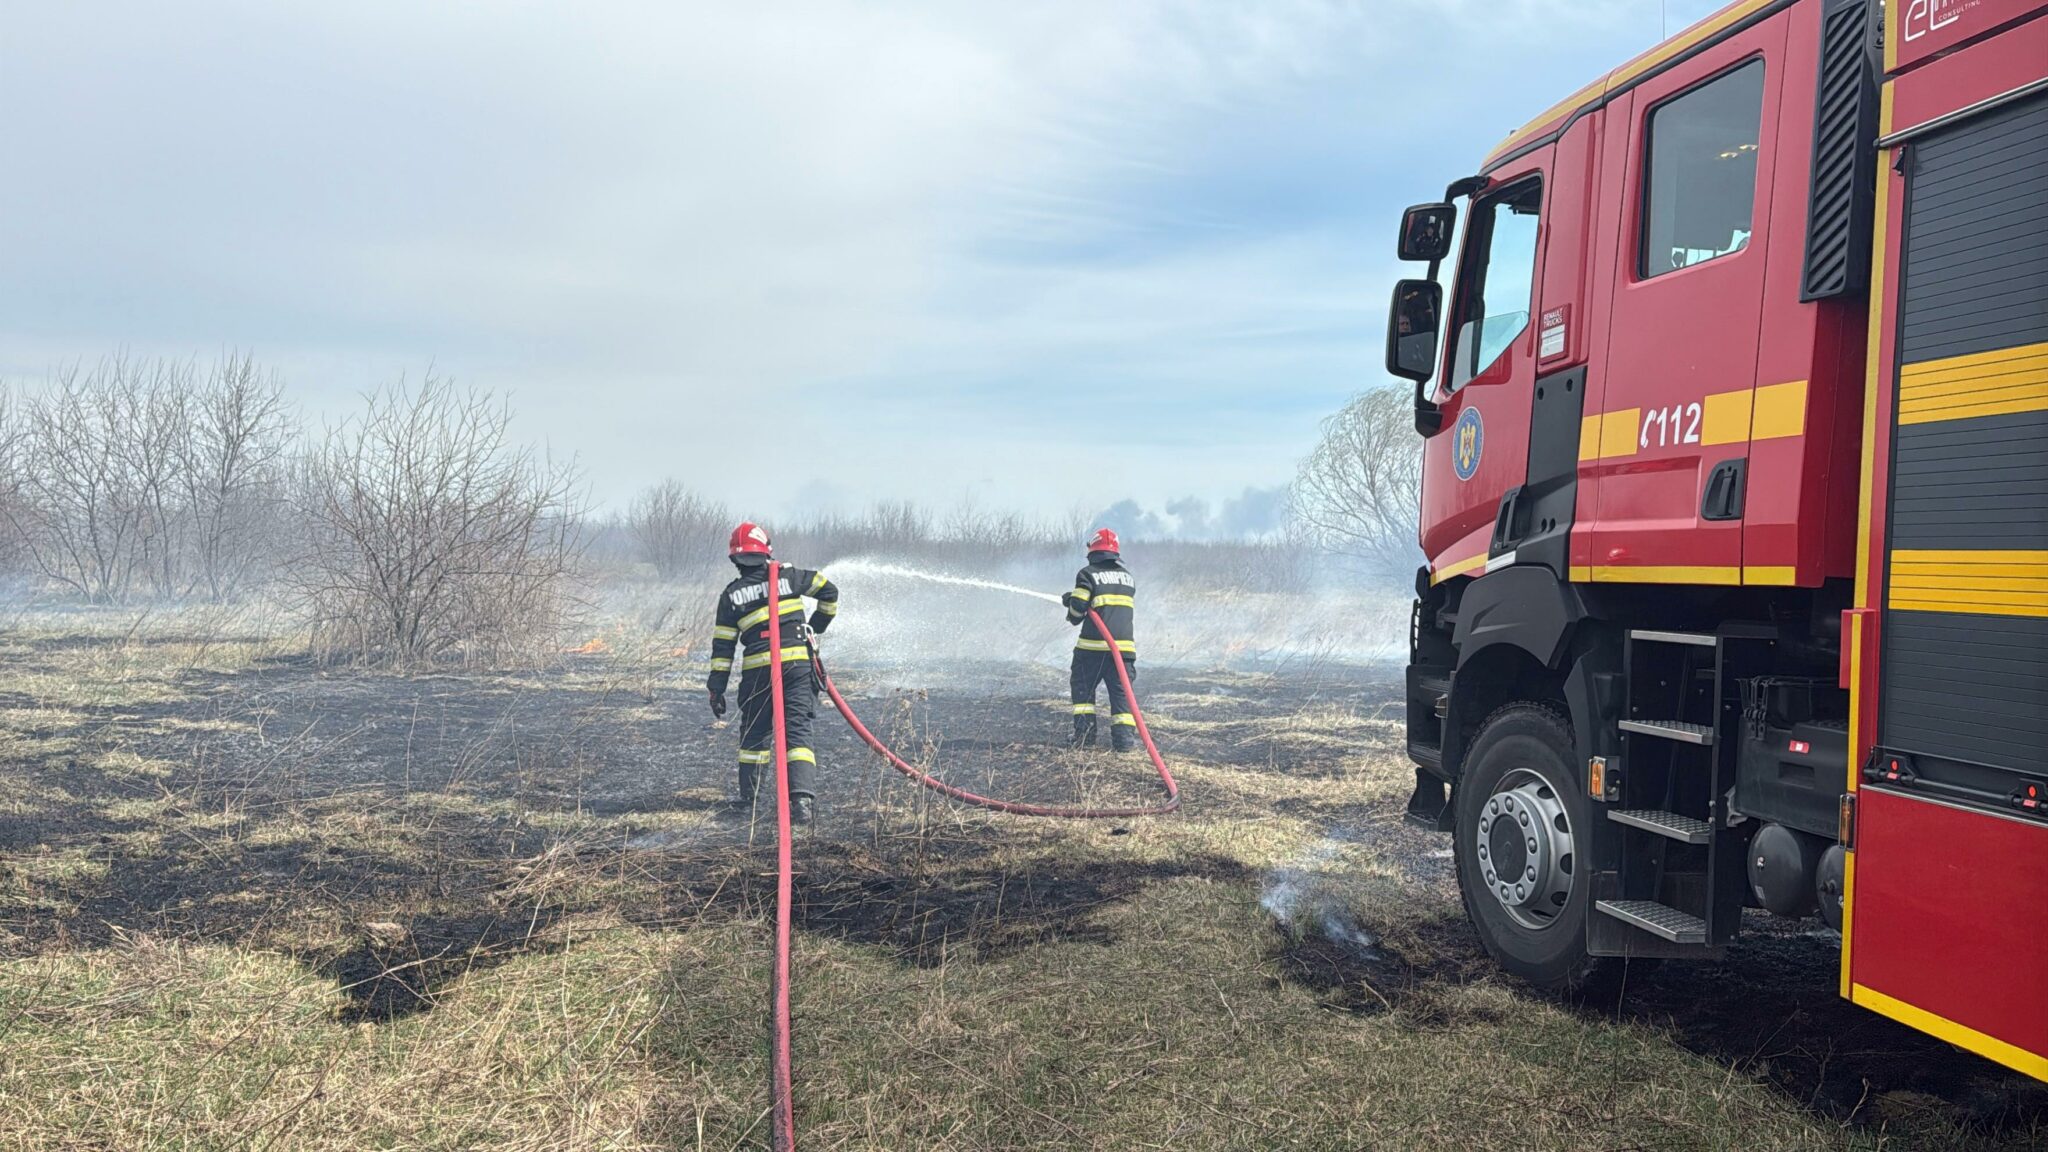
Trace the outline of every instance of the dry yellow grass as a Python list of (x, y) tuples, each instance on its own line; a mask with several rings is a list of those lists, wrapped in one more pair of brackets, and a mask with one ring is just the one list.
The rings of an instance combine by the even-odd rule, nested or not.
[[(11, 1149), (725, 1149), (765, 1147), (766, 840), (720, 839), (707, 808), (715, 787), (677, 783), (660, 810), (601, 813), (470, 788), (473, 752), (460, 746), (424, 789), (338, 788), (281, 801), (168, 773), (164, 742), (247, 739), (296, 773), (297, 735), (192, 705), (192, 694), (264, 648), (118, 638), (111, 653), (13, 644), (0, 657), (0, 687), (38, 702), (0, 712), (0, 817), (20, 827), (87, 814), (94, 832), (0, 850), (0, 1143)], [(2039, 1122), (1972, 1133), (1944, 1101), (1900, 1094), (1848, 1128), (1761, 1076), (1733, 1068), (1656, 1022), (1560, 1004), (1512, 985), (1478, 957), (1442, 865), (1416, 866), (1443, 842), (1404, 828), (1398, 814), (1410, 780), (1397, 714), (1336, 695), (1276, 708), (1273, 678), (1218, 673), (1146, 697), (1190, 802), (1180, 816), (1115, 825), (997, 818), (938, 801), (880, 770), (836, 803), (832, 836), (804, 840), (795, 992), (799, 1122), (807, 1149), (1817, 1149), (2038, 1147)], [(133, 862), (229, 887), (153, 895), (181, 936), (126, 930), (87, 945), (31, 930), (34, 917), (78, 924), (111, 886), (151, 881)], [(1141, 794), (1143, 769), (1105, 756), (1032, 753), (1052, 784), (1086, 797)], [(595, 695), (624, 697), (574, 721), (595, 728), (660, 720), (641, 695), (649, 665), (633, 659), (577, 672)], [(909, 695), (878, 711), (882, 725), (929, 754), (949, 755), (945, 726)], [(1286, 929), (1260, 904), (1285, 880), (1316, 894)], [(467, 948), (406, 950), (410, 934), (474, 920)], [(554, 736), (525, 734), (520, 773), (556, 773)], [(389, 983), (423, 1002), (366, 1016), (364, 989)], [(674, 838), (674, 853), (627, 850), (630, 838), (652, 831)], [(1063, 706), (1049, 696), (1040, 709), (1056, 732)]]
[(665, 1084), (647, 1037), (669, 1010), (665, 973), (677, 942), (616, 925), (595, 924), (561, 931), (558, 951), (528, 955), (463, 979), (434, 1013), (381, 1025), (341, 1023), (342, 992), (286, 956), (134, 938), (121, 947), (0, 962), (0, 1125), (10, 1148), (354, 1149), (435, 1147), (521, 1150), (650, 1148), (646, 1121)]

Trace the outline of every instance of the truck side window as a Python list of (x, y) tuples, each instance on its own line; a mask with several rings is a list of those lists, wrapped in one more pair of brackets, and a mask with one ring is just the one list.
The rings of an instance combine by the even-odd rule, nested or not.
[(1659, 105), (1649, 112), (1640, 276), (1647, 279), (1743, 250), (1751, 236), (1763, 94), (1764, 63), (1756, 59)]
[(1455, 391), (1493, 365), (1530, 323), (1542, 182), (1533, 179), (1516, 184), (1494, 197), (1480, 200), (1472, 215), (1454, 314), (1459, 322), (1450, 360), (1450, 391)]

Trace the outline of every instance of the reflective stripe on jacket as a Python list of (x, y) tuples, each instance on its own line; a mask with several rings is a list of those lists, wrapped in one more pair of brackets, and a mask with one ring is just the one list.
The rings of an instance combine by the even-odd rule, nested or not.
[(717, 695), (725, 693), (736, 652), (742, 654), (738, 662), (743, 672), (767, 666), (772, 661), (767, 640), (770, 613), (779, 615), (784, 661), (809, 659), (808, 650), (800, 643), (792, 645), (807, 597), (817, 602), (807, 622), (814, 632), (824, 632), (837, 613), (839, 590), (822, 572), (785, 565), (779, 571), (779, 587), (772, 607), (769, 601), (765, 564), (746, 568), (720, 593), (714, 622), (708, 690)]
[[(1088, 564), (1077, 573), (1073, 590), (1064, 595), (1068, 622), (1082, 625), (1075, 649), (1082, 651), (1109, 651), (1113, 641), (1116, 648), (1128, 656), (1135, 656), (1134, 622), (1136, 585), (1134, 577), (1115, 554), (1093, 553)], [(1092, 607), (1110, 631), (1106, 638), (1099, 632), (1088, 613)]]

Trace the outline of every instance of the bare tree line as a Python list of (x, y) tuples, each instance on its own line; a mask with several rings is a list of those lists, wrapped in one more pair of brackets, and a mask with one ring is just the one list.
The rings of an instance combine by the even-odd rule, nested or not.
[[(451, 659), (488, 662), (524, 658), (558, 640), (593, 563), (617, 575), (636, 563), (660, 581), (696, 582), (720, 575), (733, 512), (675, 478), (652, 485), (609, 520), (589, 516), (576, 467), (511, 437), (512, 411), (502, 399), (434, 377), (370, 392), (356, 415), (315, 430), (302, 425), (276, 373), (237, 353), (208, 364), (117, 355), (60, 370), (42, 387), (0, 389), (0, 562), (17, 576), (93, 605), (267, 596), (300, 611), (316, 651), (329, 658), (414, 667)], [(1146, 541), (1149, 568), (1161, 576), (1224, 587), (1287, 592), (1311, 582), (1314, 555), (1337, 552), (1401, 573), (1413, 562), (1420, 452), (1402, 393), (1374, 389), (1325, 421), (1321, 442), (1301, 463), (1290, 493), (1290, 529), (1265, 541)], [(819, 563), (862, 555), (964, 568), (1073, 554), (1092, 522), (1082, 514), (1036, 518), (962, 503), (942, 512), (907, 502), (880, 502), (857, 514), (830, 511), (770, 525), (783, 552)]]
[(245, 357), (224, 357), (202, 373), (190, 362), (113, 356), (89, 368), (74, 365), (59, 372), (45, 389), (0, 395), (0, 501), (11, 557), (29, 572), (92, 603), (126, 603), (139, 597), (224, 599), (242, 591), (274, 556), (270, 546), (286, 497), (287, 456), (296, 431), (279, 382)]
[(413, 388), (402, 382), (369, 394), (357, 415), (315, 431), (301, 426), (278, 377), (246, 355), (226, 355), (203, 368), (189, 361), (116, 355), (58, 370), (43, 387), (0, 389), (0, 557), (18, 576), (96, 606), (267, 595), (301, 612), (316, 650), (326, 657), (413, 668), (449, 658), (499, 662), (550, 644), (573, 603), (573, 572), (581, 553), (584, 517), (576, 468), (510, 439), (511, 410), (501, 399), (430, 376)]
[[(1258, 591), (1298, 591), (1316, 581), (1319, 558), (1340, 556), (1403, 588), (1420, 555), (1417, 541), (1421, 451), (1406, 393), (1393, 387), (1364, 390), (1323, 422), (1317, 445), (1300, 461), (1288, 494), (1287, 527), (1270, 538), (1247, 540), (1140, 539), (1151, 572), (1195, 584)], [(942, 513), (913, 503), (882, 501), (855, 515), (829, 511), (770, 524), (780, 551), (818, 564), (859, 555), (964, 566), (1073, 553), (1094, 523), (1084, 514), (1039, 519), (978, 508), (969, 501)], [(620, 520), (610, 525), (614, 561), (644, 563), (660, 580), (703, 579), (722, 572), (725, 538), (736, 518), (727, 508), (671, 477), (643, 490)]]
[[(1081, 513), (1044, 517), (987, 509), (966, 501), (940, 511), (909, 501), (880, 501), (859, 512), (831, 511), (762, 520), (771, 532), (778, 554), (820, 565), (860, 558), (930, 566), (944, 572), (987, 572), (1018, 563), (1075, 561), (1096, 521)], [(716, 581), (728, 576), (725, 560), (728, 533), (741, 516), (670, 477), (641, 491), (623, 516), (601, 527), (598, 534), (610, 542), (605, 559), (615, 571), (632, 564), (664, 581)], [(1209, 588), (1269, 592), (1301, 591), (1316, 579), (1315, 550), (1283, 535), (1264, 539), (1196, 540), (1139, 535), (1126, 541), (1150, 578)]]

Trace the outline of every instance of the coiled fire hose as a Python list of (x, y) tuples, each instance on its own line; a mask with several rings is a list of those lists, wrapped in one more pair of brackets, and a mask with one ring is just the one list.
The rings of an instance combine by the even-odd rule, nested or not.
[[(777, 900), (774, 962), (772, 979), (771, 1100), (773, 1147), (779, 1152), (794, 1152), (793, 1081), (791, 1058), (790, 982), (793, 888), (790, 805), (779, 614), (771, 610), (768, 621), (776, 776), (777, 838)], [(1084, 819), (1121, 818), (1170, 814), (1182, 805), (1178, 786), (1152, 739), (1125, 663), (1120, 657), (1111, 661), (1130, 705), (1141, 742), (1159, 776), (1166, 798), (1153, 806), (1099, 808), (1034, 805), (989, 798), (952, 786), (911, 765), (870, 732), (846, 702), (813, 648), (811, 654), (814, 671), (834, 705), (856, 734), (894, 769), (928, 789), (970, 805), (1023, 816)], [(779, 593), (781, 564), (771, 560), (766, 573), (771, 605)], [(1091, 608), (1087, 614), (1102, 637), (1112, 635), (1102, 618)]]

